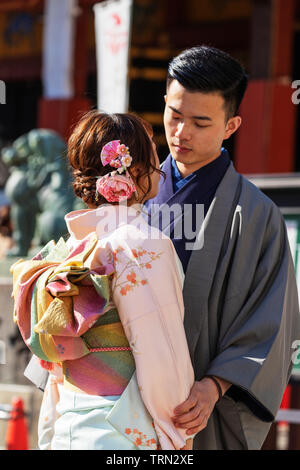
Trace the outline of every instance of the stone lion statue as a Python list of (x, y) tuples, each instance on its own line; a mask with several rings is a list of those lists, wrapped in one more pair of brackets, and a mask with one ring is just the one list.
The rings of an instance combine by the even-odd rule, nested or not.
[(83, 207), (73, 192), (67, 163), (66, 154), (67, 149), (66, 144), (55, 131), (44, 129), (34, 129), (16, 139), (11, 146), (2, 150), (2, 160), (9, 167), (10, 173), (5, 186), (5, 192), (11, 204), (11, 220), (13, 228), (13, 237), (14, 245), (12, 249), (6, 253), (6, 256), (27, 256), (33, 242), (37, 246), (43, 245), (52, 239), (57, 240), (62, 236), (66, 235), (67, 231), (64, 219), (64, 215), (71, 210)]

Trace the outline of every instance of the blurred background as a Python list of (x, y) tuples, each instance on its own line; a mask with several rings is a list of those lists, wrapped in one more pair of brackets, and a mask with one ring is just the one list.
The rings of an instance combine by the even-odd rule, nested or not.
[[(5, 438), (11, 400), (15, 394), (23, 396), (29, 431), (29, 446), (36, 449), (36, 420), (42, 393), (32, 387), (22, 373), (30, 357), (12, 322), (11, 281), (9, 266), (20, 256), (30, 256), (31, 250), (59, 234), (64, 234), (65, 227), (61, 227), (59, 216), (69, 210), (80, 207), (80, 201), (74, 200), (64, 163), (65, 145), (73, 126), (82, 112), (97, 107), (99, 79), (94, 5), (102, 2), (91, 0), (72, 0), (71, 20), (73, 33), (68, 37), (69, 45), (67, 61), (70, 66), (67, 73), (71, 86), (66, 85), (67, 92), (55, 95), (47, 80), (45, 63), (49, 60), (49, 42), (53, 51), (63, 49), (61, 26), (48, 28), (46, 53), (45, 31), (51, 0), (0, 0), (0, 78), (5, 84), (5, 103), (0, 104), (0, 303), (0, 340), (5, 358), (0, 365), (0, 446), (6, 448)], [(132, 3), (128, 55), (128, 109), (139, 114), (152, 124), (160, 160), (164, 160), (168, 153), (163, 127), (163, 116), (166, 73), (169, 61), (187, 47), (206, 44), (225, 50), (241, 61), (249, 74), (250, 84), (240, 111), (245, 122), (238, 132), (223, 145), (230, 151), (236, 169), (247, 176), (280, 206), (286, 219), (298, 282), (300, 278), (300, 262), (297, 257), (300, 239), (300, 107), (295, 98), (300, 78), (300, 0), (134, 0)], [(300, 392), (297, 364), (283, 400), (282, 413), (272, 427), (264, 449), (300, 449)], [(52, 1), (52, 14), (60, 15), (60, 8), (67, 2)]]

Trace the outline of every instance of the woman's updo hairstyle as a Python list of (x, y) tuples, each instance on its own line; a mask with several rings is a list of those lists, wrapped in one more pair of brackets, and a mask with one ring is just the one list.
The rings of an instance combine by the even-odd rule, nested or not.
[(143, 175), (148, 175), (148, 189), (146, 193), (143, 191), (145, 197), (151, 190), (151, 180), (149, 175), (154, 171), (161, 173), (154, 165), (153, 151), (152, 142), (150, 137), (153, 133), (151, 125), (137, 116), (131, 113), (121, 114), (107, 114), (92, 110), (83, 115), (75, 127), (68, 141), (68, 159), (73, 171), (73, 188), (76, 196), (82, 199), (86, 204), (97, 206), (107, 202), (100, 194), (96, 200), (96, 177), (105, 175), (113, 170), (109, 165), (103, 166), (100, 158), (102, 147), (111, 141), (118, 140), (129, 148), (130, 154), (132, 157), (132, 167), (137, 167), (139, 171), (136, 181), (137, 186), (140, 179)]

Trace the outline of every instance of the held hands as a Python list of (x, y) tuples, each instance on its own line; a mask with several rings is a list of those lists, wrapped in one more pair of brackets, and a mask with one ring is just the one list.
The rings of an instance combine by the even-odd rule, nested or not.
[[(218, 389), (213, 380), (208, 377), (204, 377), (203, 379), (194, 383), (189, 396), (186, 401), (175, 408), (173, 420), (175, 426), (177, 427), (187, 429), (186, 434), (190, 435), (198, 433), (206, 427), (209, 418), (219, 397)], [(231, 384), (220, 379), (218, 379), (224, 394)], [(183, 450), (187, 450), (188, 440)]]

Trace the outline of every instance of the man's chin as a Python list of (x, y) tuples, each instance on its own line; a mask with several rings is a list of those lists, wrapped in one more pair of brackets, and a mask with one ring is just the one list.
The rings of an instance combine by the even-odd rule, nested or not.
[(181, 163), (186, 165), (193, 164), (195, 163), (192, 152), (190, 152), (187, 154), (183, 154), (173, 150), (172, 149), (171, 154), (173, 158), (176, 162)]
[(186, 154), (182, 154), (177, 152), (172, 149), (171, 154), (174, 160), (179, 163), (183, 164), (187, 166), (198, 166), (200, 167), (209, 163), (218, 157), (212, 157), (208, 155), (204, 155), (202, 156), (198, 155), (194, 155), (192, 151)]

